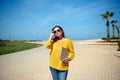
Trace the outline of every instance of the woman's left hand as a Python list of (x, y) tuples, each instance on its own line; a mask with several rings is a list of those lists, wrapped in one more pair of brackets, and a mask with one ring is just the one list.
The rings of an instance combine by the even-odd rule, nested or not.
[(62, 61), (67, 64), (69, 63), (70, 59), (71, 58), (64, 58)]

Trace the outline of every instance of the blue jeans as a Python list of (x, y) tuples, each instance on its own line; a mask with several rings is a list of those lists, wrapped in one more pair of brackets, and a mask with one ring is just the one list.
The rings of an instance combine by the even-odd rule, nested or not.
[(62, 70), (57, 70), (53, 68), (50, 67), (50, 69), (52, 76), (53, 80), (67, 80), (67, 78), (68, 70), (60, 71)]

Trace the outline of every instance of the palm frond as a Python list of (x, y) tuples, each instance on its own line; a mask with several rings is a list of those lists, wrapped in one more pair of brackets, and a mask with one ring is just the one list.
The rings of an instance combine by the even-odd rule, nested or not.
[(110, 14), (110, 16), (111, 18), (114, 14), (112, 11)]

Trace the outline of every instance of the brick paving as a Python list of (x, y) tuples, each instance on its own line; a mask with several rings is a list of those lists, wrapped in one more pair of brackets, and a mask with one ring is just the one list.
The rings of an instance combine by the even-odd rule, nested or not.
[(120, 80), (120, 52), (115, 51), (118, 49), (117, 45), (90, 45), (80, 44), (77, 42), (73, 44), (75, 44), (75, 46), (76, 56), (72, 63), (70, 65), (70, 71), (69, 75), (68, 80)]
[[(75, 50), (76, 55), (73, 61), (70, 62), (70, 67), (69, 71), (68, 78), (67, 80), (120, 80), (120, 57), (119, 55), (120, 53), (116, 51), (117, 47), (117, 45), (96, 45), (80, 44), (80, 42), (76, 42), (78, 41), (74, 42)], [(11, 54), (0, 56), (0, 80), (52, 80), (51, 77), (48, 66), (49, 64), (49, 50), (47, 50), (44, 46), (42, 47), (41, 47), (29, 50), (19, 52)]]

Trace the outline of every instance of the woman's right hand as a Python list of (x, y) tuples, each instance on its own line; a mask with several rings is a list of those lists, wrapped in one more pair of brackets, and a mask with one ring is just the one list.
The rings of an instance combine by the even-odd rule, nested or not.
[(54, 35), (53, 30), (50, 34), (49, 40), (53, 42), (52, 38)]

